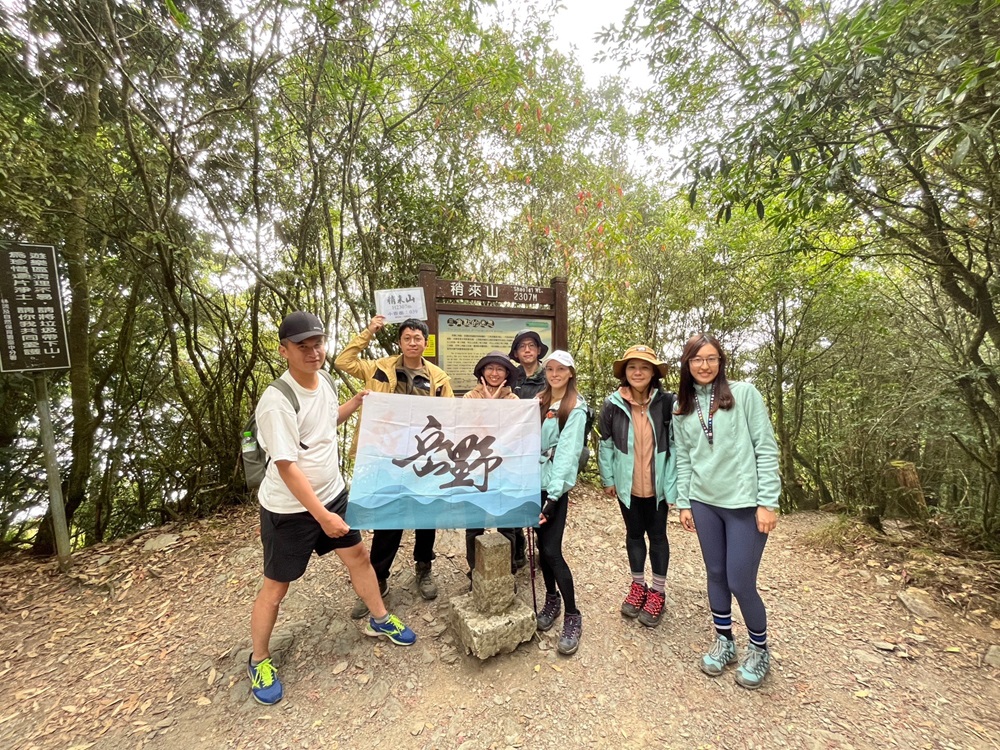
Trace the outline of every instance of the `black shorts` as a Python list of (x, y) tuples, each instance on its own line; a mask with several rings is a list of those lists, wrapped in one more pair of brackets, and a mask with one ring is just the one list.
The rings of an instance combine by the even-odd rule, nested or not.
[[(329, 537), (315, 518), (307, 511), (288, 514), (275, 513), (260, 506), (261, 533), (264, 555), (264, 575), (271, 580), (284, 583), (296, 580), (304, 574), (312, 551), (321, 556), (334, 550), (352, 547), (362, 542), (361, 533), (353, 529), (342, 537), (336, 538)], [(346, 511), (348, 494), (346, 490), (326, 505), (327, 509), (343, 517)]]

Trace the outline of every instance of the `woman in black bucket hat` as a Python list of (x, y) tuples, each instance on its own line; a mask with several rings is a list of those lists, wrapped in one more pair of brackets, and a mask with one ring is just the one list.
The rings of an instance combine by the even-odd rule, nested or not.
[[(464, 394), (464, 398), (475, 399), (507, 399), (518, 400), (518, 396), (513, 393), (509, 385), (516, 375), (516, 367), (502, 351), (494, 350), (479, 360), (474, 369), (477, 384), (475, 388)], [(475, 538), (485, 532), (484, 528), (466, 529), (466, 554), (470, 576), (475, 564)], [(520, 529), (502, 528), (497, 530), (511, 542), (511, 573), (515, 572), (516, 567), (514, 558), (517, 546), (517, 535)]]

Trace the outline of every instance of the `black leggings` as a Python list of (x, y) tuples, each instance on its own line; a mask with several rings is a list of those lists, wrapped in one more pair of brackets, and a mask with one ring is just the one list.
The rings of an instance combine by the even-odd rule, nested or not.
[[(563, 556), (562, 549), (562, 541), (566, 523), (568, 506), (568, 492), (558, 499), (551, 517), (547, 522), (536, 529), (539, 557), (539, 563), (543, 576), (547, 594), (554, 594), (558, 590), (562, 595), (565, 605), (565, 612), (569, 614), (578, 614), (575, 601), (575, 592), (572, 574)], [(542, 491), (542, 506), (547, 502), (547, 493)]]
[[(389, 579), (390, 569), (400, 546), (403, 534), (403, 530), (384, 530), (380, 529), (374, 531), (370, 552), (370, 558), (377, 577), (380, 581)], [(435, 556), (433, 549), (436, 533), (436, 529), (416, 529), (414, 533), (414, 548), (413, 559), (417, 562), (431, 562)]]
[(670, 550), (666, 533), (668, 512), (668, 507), (665, 502), (657, 503), (656, 498), (640, 498), (632, 495), (628, 509), (619, 499), (619, 504), (626, 528), (626, 547), (631, 573), (644, 574), (647, 550), (645, 536), (649, 538), (648, 552), (653, 576), (666, 576), (669, 562)]

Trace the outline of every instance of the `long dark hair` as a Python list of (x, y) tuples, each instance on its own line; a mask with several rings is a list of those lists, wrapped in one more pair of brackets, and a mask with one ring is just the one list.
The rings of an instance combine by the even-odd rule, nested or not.
[[(566, 386), (566, 392), (561, 400), (557, 414), (560, 432), (564, 427), (569, 415), (578, 402), (578, 392), (576, 386), (576, 369), (570, 366), (571, 376)], [(546, 385), (539, 395), (541, 419), (544, 421), (549, 410), (549, 406), (552, 402), (552, 389), (546, 377)]]
[(685, 346), (681, 357), (679, 386), (677, 396), (676, 413), (682, 415), (691, 414), (695, 407), (695, 381), (690, 368), (690, 360), (697, 355), (698, 351), (706, 345), (712, 346), (717, 352), (720, 359), (718, 372), (713, 382), (715, 393), (715, 410), (727, 410), (733, 407), (734, 401), (726, 375), (727, 357), (717, 339), (709, 333), (701, 333), (690, 338)]

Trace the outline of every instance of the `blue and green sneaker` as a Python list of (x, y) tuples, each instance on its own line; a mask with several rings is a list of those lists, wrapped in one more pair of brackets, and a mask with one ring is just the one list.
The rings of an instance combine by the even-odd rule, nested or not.
[(277, 671), (269, 657), (254, 665), (252, 665), (252, 655), (247, 669), (251, 682), (252, 695), (257, 702), (263, 705), (274, 705), (283, 698), (283, 687), (277, 675)]
[(384, 636), (389, 638), (395, 645), (406, 646), (412, 645), (416, 640), (416, 634), (401, 621), (397, 616), (390, 614), (385, 623), (379, 623), (371, 616), (363, 633), (370, 636)]

